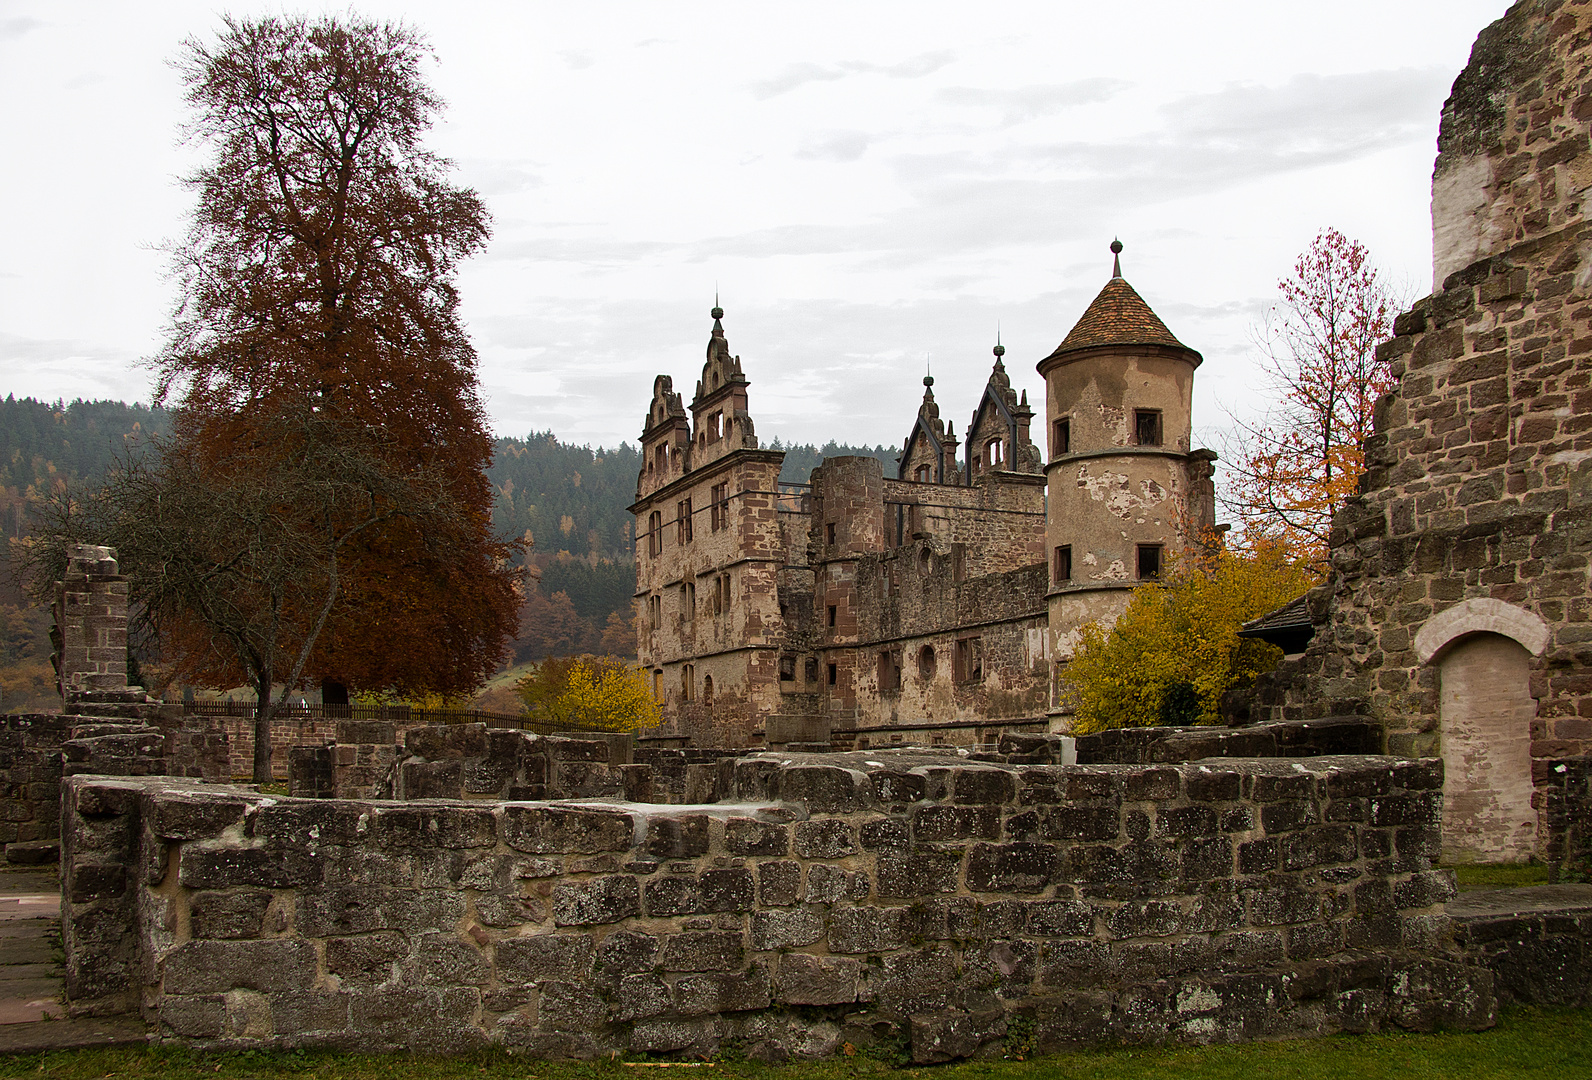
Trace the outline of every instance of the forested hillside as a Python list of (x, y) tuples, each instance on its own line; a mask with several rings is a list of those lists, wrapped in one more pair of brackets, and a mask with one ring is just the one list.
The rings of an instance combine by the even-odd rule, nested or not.
[[(634, 498), (641, 457), (637, 445), (597, 448), (561, 443), (552, 432), (534, 432), (523, 438), (499, 438), (488, 476), (495, 489), (494, 523), (501, 536), (525, 541), (528, 575), (516, 661), (583, 652), (634, 653), (634, 633), (630, 624), (634, 576), (633, 520), (627, 508)], [(0, 527), (7, 539), (25, 533), (28, 502), (78, 482), (93, 482), (121, 456), (170, 429), (167, 411), (112, 401), (53, 403), (9, 397), (0, 405)], [(47, 614), (26, 608), (18, 591), (6, 579), (0, 587), (0, 707), (9, 708), (35, 691), (48, 694)], [(827, 456), (860, 455), (880, 457), (888, 475), (895, 469), (895, 448), (781, 443), (777, 438), (768, 447), (787, 453), (781, 480), (806, 483), (811, 469)]]

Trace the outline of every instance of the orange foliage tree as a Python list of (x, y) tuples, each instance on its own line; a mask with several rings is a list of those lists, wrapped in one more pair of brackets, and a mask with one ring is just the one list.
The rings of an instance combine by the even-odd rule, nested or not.
[[(475, 688), (500, 663), (515, 629), (518, 599), (511, 547), (491, 531), (492, 490), (484, 474), (493, 450), (476, 381), (475, 355), (459, 318), (455, 270), (488, 239), (488, 215), (476, 192), (449, 183), (450, 164), (421, 144), (442, 104), (420, 75), (429, 48), (414, 29), (352, 17), (228, 19), (216, 42), (186, 41), (178, 63), (193, 116), (188, 134), (213, 150), (213, 159), (188, 180), (198, 197), (188, 233), (172, 249), (181, 291), (167, 344), (157, 358), (159, 395), (179, 402), (173, 436), (151, 481), (179, 474), (237, 507), (234, 534), (260, 573), (230, 582), (223, 598), (200, 590), (157, 606), (164, 648), (179, 674), (209, 685), (262, 684), (256, 723), (256, 779), (269, 779), (270, 682), (328, 679), (365, 690), (458, 695)], [(157, 544), (123, 556), (147, 596), (158, 594), (162, 557)], [(199, 539), (212, 546), (211, 569), (227, 566), (226, 531), (212, 530)], [(262, 513), (252, 516), (242, 507), (252, 496)]]
[(1296, 262), (1292, 276), (1279, 281), (1280, 300), (1257, 335), (1265, 357), (1263, 368), (1278, 401), (1259, 423), (1241, 422), (1226, 454), (1228, 475), (1223, 502), (1240, 520), (1244, 542), (1275, 541), (1318, 564), (1324, 559), (1332, 515), (1355, 490), (1364, 468), (1364, 442), (1371, 433), (1374, 403), (1396, 385), (1386, 363), (1376, 358), (1376, 346), (1390, 336), (1398, 299), (1379, 278), (1365, 247), (1331, 228), (1322, 231)]

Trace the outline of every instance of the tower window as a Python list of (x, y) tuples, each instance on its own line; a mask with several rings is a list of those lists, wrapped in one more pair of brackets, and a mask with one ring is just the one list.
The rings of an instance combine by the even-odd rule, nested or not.
[(1069, 582), (1072, 576), (1072, 553), (1070, 545), (1062, 545), (1054, 548), (1053, 571), (1053, 578), (1056, 583)]
[(1052, 456), (1056, 457), (1070, 453), (1070, 418), (1060, 418), (1053, 421), (1052, 436)]
[(1162, 569), (1162, 545), (1156, 544), (1137, 545), (1137, 575), (1140, 580), (1156, 580), (1160, 577)]
[(826, 543), (833, 546), (836, 542), (836, 523), (826, 523)]
[(1134, 410), (1134, 422), (1135, 444), (1142, 446), (1162, 446), (1162, 415), (1160, 410)]
[(837, 687), (838, 679), (838, 668), (836, 663), (831, 663), (827, 665), (827, 680), (830, 687)]
[(829, 605), (827, 608), (827, 627), (834, 628), (837, 624), (837, 612), (838, 610), (836, 605)]

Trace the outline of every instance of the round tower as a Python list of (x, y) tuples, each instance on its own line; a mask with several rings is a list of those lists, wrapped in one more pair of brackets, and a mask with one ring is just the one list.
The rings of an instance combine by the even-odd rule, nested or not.
[(1047, 485), (1047, 544), (1050, 564), (1049, 619), (1055, 658), (1062, 664), (1072, 656), (1083, 625), (1096, 620), (1114, 621), (1126, 607), (1132, 587), (1159, 577), (1194, 529), (1207, 526), (1212, 453), (1191, 450), (1191, 400), (1193, 376), (1203, 357), (1179, 342), (1120, 273), (1121, 242), (1113, 240), (1113, 275), (1059, 346), (1037, 366), (1046, 383)]

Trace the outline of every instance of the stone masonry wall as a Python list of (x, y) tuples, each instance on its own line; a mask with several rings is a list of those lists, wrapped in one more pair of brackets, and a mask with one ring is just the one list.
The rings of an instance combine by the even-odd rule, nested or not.
[(1301, 659), (1287, 661), (1258, 691), (1263, 708), (1276, 718), (1296, 719), (1359, 712), (1385, 722), (1388, 753), (1444, 755), (1438, 664), (1418, 648), (1421, 631), (1461, 604), (1491, 603), (1546, 631), (1529, 659), (1529, 752), (1539, 814), (1548, 762), (1592, 753), (1592, 229), (1583, 210), (1592, 176), (1592, 4), (1525, 0), (1483, 33), (1444, 110), (1433, 202), (1438, 290), (1399, 318), (1382, 352), (1398, 379), (1398, 390), (1379, 404), (1361, 489), (1333, 522), (1330, 579), (1309, 598), (1317, 635)]
[(637, 1052), (694, 1057), (732, 1044), (754, 1057), (824, 1056), (846, 1042), (901, 1047), (915, 1062), (1119, 1041), (1225, 1041), (1383, 1028), (1488, 1027), (1494, 1018), (1490, 973), (1462, 959), (1441, 906), (1454, 892), (1450, 874), (1434, 869), (1441, 763), (1352, 757), (1143, 766), (970, 765), (953, 755), (877, 751), (853, 755), (758, 755), (730, 763), (724, 802), (686, 807), (619, 803), (391, 803), (273, 798), (189, 781), (74, 777), (65, 781), (64, 916), (68, 992), (76, 1008), (140, 1007), (162, 1035), (208, 1046), (330, 1046), (448, 1052), (496, 1043), (550, 1056)]

